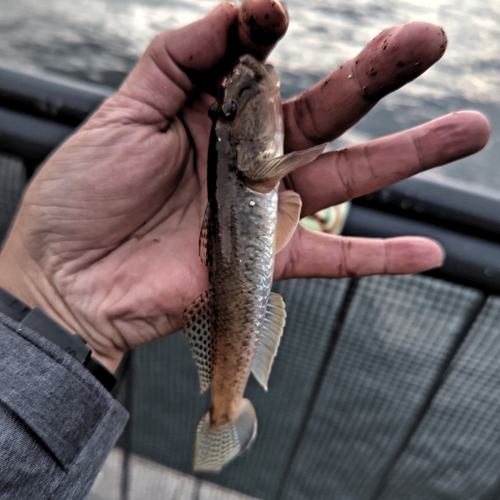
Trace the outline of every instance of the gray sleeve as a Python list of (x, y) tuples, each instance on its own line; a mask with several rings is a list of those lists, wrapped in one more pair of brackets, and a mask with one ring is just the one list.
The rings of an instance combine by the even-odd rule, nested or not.
[(127, 412), (118, 404), (104, 387), (81, 365), (61, 349), (32, 330), (0, 314), (0, 500), (53, 499), (75, 500), (85, 498), (106, 457), (122, 432), (128, 418)]

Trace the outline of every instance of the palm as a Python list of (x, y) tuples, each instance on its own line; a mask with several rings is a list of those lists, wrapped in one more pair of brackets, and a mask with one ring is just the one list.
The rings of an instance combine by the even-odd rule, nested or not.
[[(198, 255), (198, 238), (206, 203), (206, 160), (210, 125), (206, 110), (214, 98), (204, 94), (181, 110), (182, 119), (173, 120), (166, 132), (162, 131), (164, 118), (151, 111), (151, 124), (122, 126), (118, 143), (110, 133), (110, 120), (120, 125), (126, 117), (116, 111), (116, 103), (113, 99), (104, 105), (82, 130), (61, 148), (39, 174), (27, 194), (20, 219), (34, 207), (43, 206), (42, 215), (37, 217), (37, 230), (27, 236), (26, 247), (37, 251), (36, 259), (51, 260), (50, 278), (80, 323), (97, 325), (101, 331), (114, 331), (123, 346), (132, 347), (179, 329), (183, 310), (207, 285), (207, 273)], [(67, 165), (70, 158), (76, 159), (61, 177), (60, 164)], [(49, 240), (41, 240), (37, 235), (49, 233), (58, 234)], [(103, 145), (82, 151), (82, 146), (95, 142)], [(70, 197), (61, 197), (61, 193), (73, 193)], [(92, 297), (90, 304), (81, 297)]]

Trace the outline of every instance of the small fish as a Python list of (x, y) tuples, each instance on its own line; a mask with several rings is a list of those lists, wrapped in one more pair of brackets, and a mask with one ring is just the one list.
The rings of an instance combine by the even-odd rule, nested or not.
[(283, 155), (284, 130), (278, 77), (272, 65), (263, 65), (250, 55), (243, 55), (223, 81), (217, 98), (209, 113), (213, 121), (208, 160), (208, 202), (200, 236), (199, 255), (208, 268), (210, 287), (184, 311), (184, 331), (197, 366), (202, 393), (212, 385), (210, 409), (197, 426), (194, 460), (194, 470), (218, 471), (228, 462), (248, 448), (256, 438), (257, 420), (253, 405), (243, 395), (251, 371), (266, 391), (270, 371), (285, 323), (285, 306), (281, 296), (271, 292), (275, 254), (287, 244), (298, 224), (301, 210), (300, 196), (292, 191), (277, 191), (280, 180), (294, 169), (315, 159), (323, 150), (325, 145)]

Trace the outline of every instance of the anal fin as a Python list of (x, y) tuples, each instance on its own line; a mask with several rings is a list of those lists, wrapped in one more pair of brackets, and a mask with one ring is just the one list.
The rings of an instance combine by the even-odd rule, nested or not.
[(211, 351), (210, 328), (210, 299), (211, 291), (208, 289), (191, 303), (184, 312), (183, 319), (183, 330), (186, 338), (190, 346), (192, 355), (196, 364), (200, 381), (200, 385), (201, 393), (205, 392), (211, 384)]
[(278, 214), (276, 231), (275, 236), (275, 253), (279, 252), (284, 248), (291, 238), (299, 222), (302, 204), (300, 196), (296, 192), (289, 190), (279, 192), (278, 205)]
[(285, 324), (286, 314), (284, 301), (279, 294), (271, 292), (269, 298), (263, 327), (257, 348), (252, 368), (252, 372), (259, 384), (267, 391), (268, 381), (274, 359), (277, 352)]

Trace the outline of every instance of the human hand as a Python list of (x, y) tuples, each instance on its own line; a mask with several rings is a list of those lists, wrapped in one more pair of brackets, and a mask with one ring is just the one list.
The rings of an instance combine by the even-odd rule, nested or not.
[[(180, 30), (163, 33), (155, 39), (117, 93), (105, 102), (86, 124), (50, 158), (30, 185), (0, 258), (0, 285), (31, 305), (39, 307), (88, 342), (98, 360), (114, 372), (126, 350), (177, 331), (181, 326), (183, 309), (208, 287), (207, 272), (198, 255), (198, 238), (206, 204), (206, 165), (210, 124), (207, 114), (219, 78), (237, 57), (246, 51), (264, 59), (278, 38), (287, 30), (287, 15), (280, 4), (270, 0), (245, 0), (239, 9), (226, 2), (200, 21)], [(415, 23), (388, 29), (372, 41), (356, 59), (341, 66), (311, 90), (285, 104), (286, 152), (337, 138), (365, 114), (383, 96), (421, 74), (441, 56), (447, 41), (440, 29), (425, 23)], [(303, 216), (401, 180), (420, 171), (466, 156), (482, 148), (490, 135), (488, 121), (476, 112), (456, 113), (405, 132), (340, 151), (328, 152), (284, 180), (285, 187), (296, 190), (303, 199)], [(275, 278), (364, 276), (369, 274), (418, 272), (441, 264), (442, 252), (438, 244), (423, 238), (399, 238), (384, 240), (345, 238), (309, 231), (299, 226), (290, 243), (276, 257)]]

